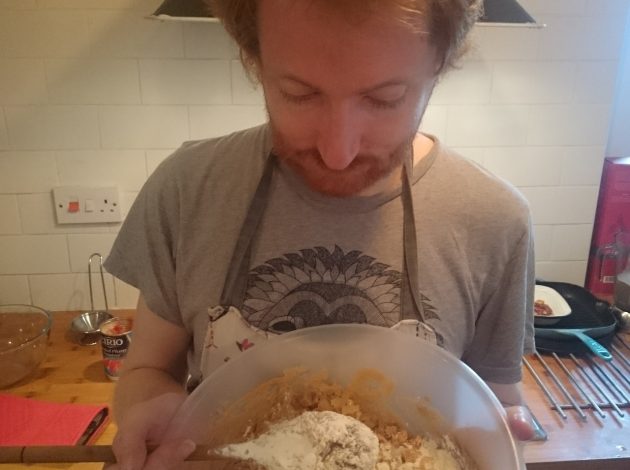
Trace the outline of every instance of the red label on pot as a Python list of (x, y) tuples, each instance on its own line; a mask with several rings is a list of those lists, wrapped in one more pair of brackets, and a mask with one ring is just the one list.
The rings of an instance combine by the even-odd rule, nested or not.
[(123, 361), (127, 353), (131, 340), (132, 320), (125, 319), (114, 318), (100, 325), (102, 350), (105, 373), (110, 380), (117, 380), (120, 374), (120, 370)]

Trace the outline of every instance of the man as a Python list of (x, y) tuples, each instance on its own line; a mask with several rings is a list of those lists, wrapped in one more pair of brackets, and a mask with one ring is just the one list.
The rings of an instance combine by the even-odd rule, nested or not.
[[(217, 139), (187, 143), (150, 177), (131, 211), (106, 263), (108, 271), (140, 289), (133, 343), (116, 391), (115, 408), (120, 430), (113, 445), (122, 469), (175, 467), (195, 446), (190, 442), (160, 442), (167, 422), (185, 397), (183, 383), (193, 384), (229, 357), (278, 333), (325, 323), (360, 322), (411, 331), (455, 353), (485, 379), (506, 406), (520, 404), (521, 354), (532, 348), (533, 257), (530, 220), (526, 203), (511, 187), (442, 146), (436, 138), (416, 132), (436, 82), (457, 57), (479, 10), (478, 0), (347, 0), (217, 0), (214, 10), (241, 47), (245, 65), (263, 87), (270, 124)], [(531, 430), (521, 407), (512, 408), (511, 425), (517, 435), (527, 438)], [(163, 444), (147, 458), (146, 442)]]

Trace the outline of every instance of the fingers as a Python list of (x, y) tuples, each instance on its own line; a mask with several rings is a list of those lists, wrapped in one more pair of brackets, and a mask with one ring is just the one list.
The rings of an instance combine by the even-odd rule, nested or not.
[(114, 454), (118, 463), (118, 467), (110, 470), (139, 470), (143, 468), (146, 458), (146, 442), (133, 432), (129, 433), (119, 431), (114, 439), (113, 446)]
[(154, 450), (147, 459), (144, 470), (174, 470), (180, 468), (183, 461), (196, 449), (196, 444), (191, 440), (186, 440), (182, 441), (175, 441), (163, 444)]
[[(151, 453), (147, 455), (145, 444), (139, 445), (129, 442), (119, 441), (114, 451), (116, 458), (119, 463), (107, 466), (104, 470), (167, 470), (180, 468), (182, 463), (196, 448), (196, 444), (191, 440), (187, 439), (165, 443), (154, 449)], [(117, 434), (115, 439), (119, 439)]]
[(512, 406), (506, 408), (507, 420), (510, 429), (515, 437), (520, 441), (527, 441), (533, 439), (535, 436), (535, 427), (532, 416), (527, 408), (523, 406)]
[[(146, 468), (151, 459), (147, 458), (147, 443), (160, 443), (170, 420), (185, 398), (185, 395), (177, 393), (167, 393), (137, 405), (130, 409), (120, 423), (118, 432), (114, 439), (113, 450), (119, 467), (111, 470), (140, 470)], [(167, 455), (174, 454), (173, 459), (181, 463), (177, 456), (188, 451), (184, 458), (194, 449), (194, 442), (193, 447), (189, 452), (190, 445), (178, 450), (172, 447), (167, 447), (158, 454), (166, 453)]]

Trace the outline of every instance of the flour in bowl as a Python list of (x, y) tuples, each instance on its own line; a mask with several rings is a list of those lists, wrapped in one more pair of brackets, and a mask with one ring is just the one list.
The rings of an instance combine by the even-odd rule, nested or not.
[[(310, 371), (300, 368), (286, 370), (281, 376), (272, 378), (260, 384), (245, 395), (225, 406), (211, 420), (207, 444), (215, 448), (233, 449), (220, 455), (242, 459), (224, 463), (220, 470), (472, 470), (478, 470), (477, 465), (449, 433), (433, 432), (410, 433), (404, 423), (388, 407), (395, 385), (377, 371), (369, 369), (359, 370), (347, 386), (330, 380), (326, 371)], [(375, 444), (363, 445), (362, 452), (344, 436), (344, 418), (363, 425), (377, 439)], [(418, 402), (418, 410), (428, 424), (439, 416)], [(317, 460), (317, 455), (327, 455), (328, 449), (335, 458)], [(295, 460), (296, 452), (303, 456), (310, 453), (310, 459)], [(283, 438), (272, 439), (267, 435), (281, 433)], [(333, 419), (325, 418), (325, 425), (317, 420), (326, 416), (337, 416)], [(361, 437), (358, 441), (373, 442), (373, 438)], [(316, 448), (318, 439), (324, 447)]]
[(270, 470), (333, 470), (350, 468), (359, 469), (374, 469), (380, 452), (378, 438), (366, 425), (355, 419), (332, 411), (307, 411), (292, 419), (272, 424), (267, 432), (252, 440), (243, 443), (227, 445), (216, 452), (222, 455), (242, 459), (250, 459)]

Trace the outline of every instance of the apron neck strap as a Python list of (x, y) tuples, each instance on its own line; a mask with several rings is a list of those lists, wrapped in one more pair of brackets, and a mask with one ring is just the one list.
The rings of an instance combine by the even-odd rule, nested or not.
[(425, 323), (426, 318), (419, 288), (420, 287), (418, 267), (418, 258), (417, 235), (411, 188), (412, 188), (412, 178), (413, 170), (411, 158), (405, 158), (403, 167), (402, 190), (401, 196), (403, 207), (403, 246), (404, 266), (402, 280), (401, 293), (400, 316), (401, 320), (406, 319), (415, 319)]
[(266, 160), (263, 174), (249, 206), (232, 255), (220, 300), (222, 306), (240, 305), (245, 297), (247, 286), (248, 271), (250, 266), (252, 241), (259, 226), (268, 201), (273, 171), (275, 164), (275, 157), (272, 152)]

